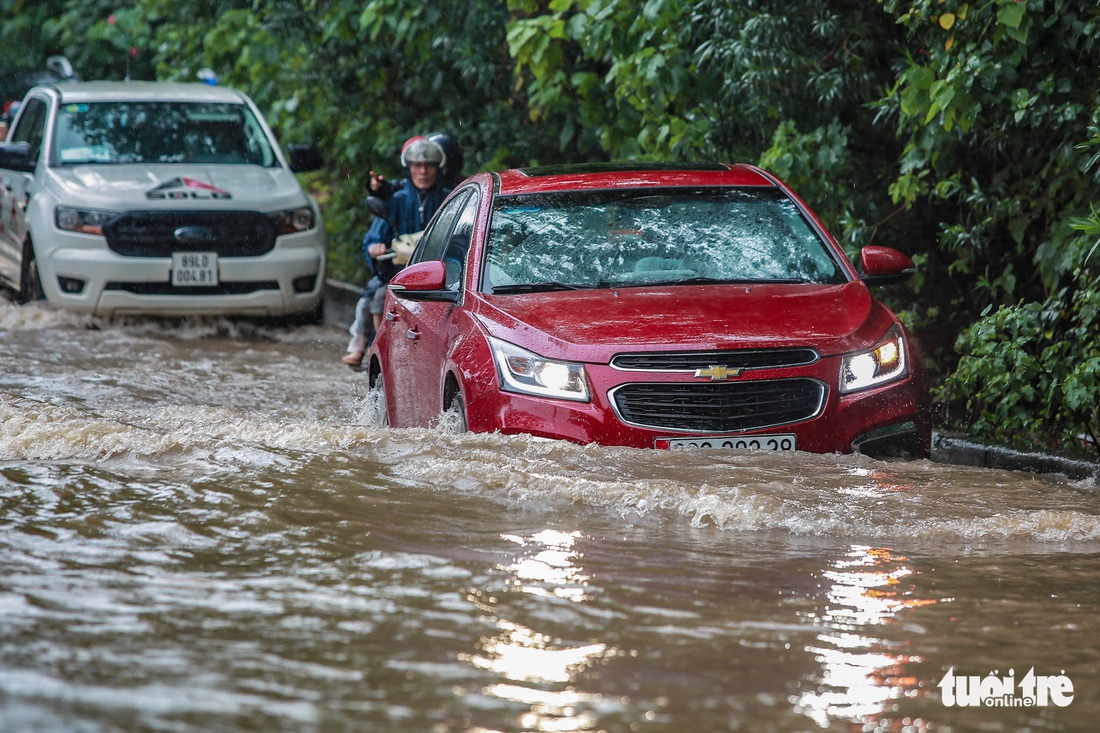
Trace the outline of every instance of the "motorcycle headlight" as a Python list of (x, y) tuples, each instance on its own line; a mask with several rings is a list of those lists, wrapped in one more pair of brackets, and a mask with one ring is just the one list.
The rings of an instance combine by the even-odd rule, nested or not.
[(895, 324), (882, 340), (870, 350), (849, 354), (843, 357), (840, 378), (840, 392), (849, 393), (886, 384), (905, 376), (908, 372), (905, 340), (900, 327)]
[(268, 215), (275, 225), (277, 236), (296, 233), (312, 229), (315, 225), (314, 211), (309, 207), (303, 207), (295, 209), (275, 212)]
[(577, 401), (589, 401), (589, 390), (583, 364), (548, 359), (499, 339), (488, 337), (500, 379), (502, 390), (538, 396)]
[(57, 207), (55, 214), (55, 223), (58, 228), (63, 230), (96, 235), (103, 235), (103, 226), (115, 216), (115, 212), (79, 209), (68, 207)]

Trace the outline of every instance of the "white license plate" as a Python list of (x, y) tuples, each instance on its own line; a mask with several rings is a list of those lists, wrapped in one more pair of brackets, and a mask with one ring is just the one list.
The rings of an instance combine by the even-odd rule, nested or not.
[(218, 285), (218, 254), (213, 252), (177, 252), (172, 254), (171, 284), (175, 286), (208, 287)]
[(797, 439), (795, 434), (767, 434), (765, 435), (737, 436), (721, 436), (686, 438), (661, 438), (656, 440), (655, 447), (677, 451), (700, 450), (708, 449), (742, 451), (797, 451)]

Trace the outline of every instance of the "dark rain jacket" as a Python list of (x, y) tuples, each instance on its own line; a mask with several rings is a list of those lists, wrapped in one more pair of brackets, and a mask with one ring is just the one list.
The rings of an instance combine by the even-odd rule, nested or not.
[(376, 243), (384, 243), (388, 246), (395, 237), (422, 231), (452, 189), (438, 187), (422, 193), (414, 186), (411, 180), (407, 178), (402, 187), (395, 192), (388, 202), (389, 220), (377, 217), (364, 237), (362, 244), (365, 258), (371, 263), (375, 274), (384, 285), (402, 268), (387, 259), (372, 261), (368, 252), (369, 247)]

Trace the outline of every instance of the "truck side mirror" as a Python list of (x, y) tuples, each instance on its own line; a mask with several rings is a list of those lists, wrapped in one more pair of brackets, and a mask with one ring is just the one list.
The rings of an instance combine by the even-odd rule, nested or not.
[(0, 146), (0, 168), (30, 173), (34, 171), (37, 161), (31, 161), (29, 142), (2, 142)]
[(315, 144), (288, 144), (286, 148), (289, 160), (289, 168), (296, 173), (306, 172), (322, 168), (324, 164), (323, 155), (320, 149)]

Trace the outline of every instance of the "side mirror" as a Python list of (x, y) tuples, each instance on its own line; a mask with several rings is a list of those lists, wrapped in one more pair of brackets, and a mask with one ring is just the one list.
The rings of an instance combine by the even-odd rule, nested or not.
[(296, 173), (312, 171), (322, 168), (324, 164), (323, 156), (321, 151), (315, 144), (288, 144), (286, 148), (290, 170)]
[(869, 286), (876, 286), (892, 284), (904, 281), (916, 273), (916, 268), (911, 258), (897, 250), (888, 247), (876, 246), (863, 247), (860, 256), (862, 269), (861, 278), (863, 282)]
[(371, 195), (366, 197), (365, 201), (365, 205), (368, 211), (373, 215), (384, 220), (389, 220), (388, 202), (377, 196)]
[(442, 261), (432, 260), (414, 264), (400, 271), (393, 277), (388, 286), (389, 291), (399, 298), (417, 301), (442, 301), (457, 302), (458, 292), (446, 289), (446, 267)]
[(5, 169), (29, 173), (34, 171), (37, 161), (32, 161), (30, 155), (30, 146), (28, 142), (1, 142), (0, 147), (0, 169)]

